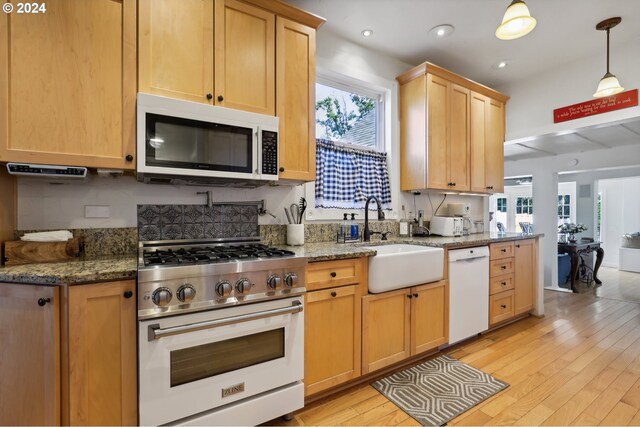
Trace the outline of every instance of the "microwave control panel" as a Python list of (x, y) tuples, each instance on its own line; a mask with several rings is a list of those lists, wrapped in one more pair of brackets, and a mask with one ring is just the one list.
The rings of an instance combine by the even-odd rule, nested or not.
[(277, 142), (278, 134), (275, 132), (263, 130), (262, 133), (262, 174), (267, 175), (278, 175), (278, 161)]

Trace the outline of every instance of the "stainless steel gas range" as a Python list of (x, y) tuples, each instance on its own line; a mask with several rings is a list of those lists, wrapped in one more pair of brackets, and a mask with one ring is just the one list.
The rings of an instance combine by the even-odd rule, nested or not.
[(256, 239), (235, 241), (184, 241), (140, 243), (138, 277), (139, 359), (139, 412), (141, 425), (255, 425), (292, 412), (303, 407), (304, 335), (303, 299), (307, 259), (289, 251), (262, 245)]

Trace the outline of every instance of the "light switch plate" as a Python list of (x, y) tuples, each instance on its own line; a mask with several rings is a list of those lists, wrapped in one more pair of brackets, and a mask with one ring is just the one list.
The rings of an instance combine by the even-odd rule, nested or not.
[(85, 218), (110, 218), (110, 206), (85, 205)]

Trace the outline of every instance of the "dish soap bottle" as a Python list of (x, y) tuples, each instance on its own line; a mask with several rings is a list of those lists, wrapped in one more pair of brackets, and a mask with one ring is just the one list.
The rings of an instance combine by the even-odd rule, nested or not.
[(343, 216), (343, 220), (341, 223), (340, 222), (338, 235), (339, 241), (344, 242), (350, 235), (350, 227), (348, 219), (348, 213), (344, 213)]
[(359, 237), (359, 227), (356, 221), (355, 220), (356, 213), (351, 213), (350, 232), (350, 238), (353, 239), (358, 239)]

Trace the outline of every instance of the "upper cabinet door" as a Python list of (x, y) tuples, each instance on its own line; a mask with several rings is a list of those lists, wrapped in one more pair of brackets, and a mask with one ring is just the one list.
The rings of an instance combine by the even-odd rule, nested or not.
[(451, 83), (450, 96), (450, 137), (448, 159), (449, 157), (449, 168), (448, 179), (451, 184), (450, 188), (457, 191), (469, 191), (470, 187), (470, 175), (469, 171), (470, 151), (470, 103), (471, 91), (459, 85)]
[(3, 64), (0, 68), (0, 162), (11, 161), (126, 169), (134, 169), (135, 141), (136, 54), (136, 0), (61, 0), (47, 4), (46, 14), (3, 14), (0, 18), (0, 57)]
[(486, 123), (485, 158), (485, 175), (487, 191), (494, 193), (502, 193), (504, 190), (504, 150), (505, 118), (504, 103), (493, 99), (489, 98)]
[(485, 151), (486, 129), (485, 123), (488, 109), (487, 105), (489, 101), (487, 97), (472, 91), (470, 106), (470, 124), (471, 158), (470, 162), (471, 182), (470, 190), (474, 192), (487, 192), (485, 180)]
[(427, 188), (434, 189), (450, 189), (448, 178), (448, 143), (449, 139), (448, 134), (449, 110), (448, 106), (450, 82), (444, 79), (428, 73), (427, 78), (427, 133)]
[(213, 103), (214, 49), (213, 27), (214, 21), (213, 0), (139, 0), (138, 56), (139, 62), (139, 91), (174, 98), (203, 103)]
[(277, 96), (276, 112), (279, 119), (279, 154), (280, 178), (307, 181), (315, 180), (316, 165), (315, 132), (315, 50), (316, 42), (314, 29), (278, 16), (276, 23), (276, 63)]
[(216, 0), (215, 5), (215, 87), (214, 100), (216, 104), (224, 107), (249, 111), (275, 116), (275, 15), (262, 9), (234, 0)]

